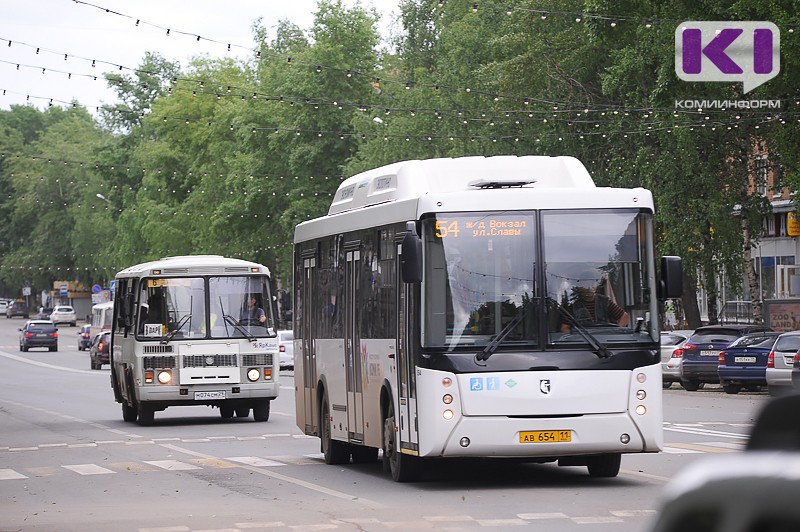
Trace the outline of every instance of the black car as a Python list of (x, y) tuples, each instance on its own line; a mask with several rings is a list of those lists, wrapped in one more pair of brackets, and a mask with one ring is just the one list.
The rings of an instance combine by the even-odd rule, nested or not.
[(47, 347), (51, 351), (58, 351), (58, 334), (56, 326), (52, 322), (41, 320), (30, 320), (23, 327), (19, 329), (20, 333), (19, 340), (19, 350), (26, 352), (31, 348), (40, 347)]
[(754, 325), (742, 325), (730, 324), (728, 325), (711, 325), (698, 328), (682, 347), (681, 384), (687, 391), (695, 391), (699, 389), (706, 383), (719, 383), (719, 376), (718, 372), (720, 352), (740, 337), (750, 333), (772, 331), (769, 327)]
[(91, 325), (82, 325), (81, 329), (77, 333), (79, 337), (78, 342), (78, 350), (82, 351), (90, 348), (92, 342), (91, 333)]
[(29, 309), (27, 305), (23, 302), (19, 301), (15, 301), (9, 304), (6, 310), (6, 317), (10, 318), (18, 316), (20, 317), (29, 318)]
[(111, 335), (111, 331), (103, 331), (95, 336), (90, 347), (90, 365), (92, 370), (100, 370), (103, 364), (109, 364), (109, 358)]

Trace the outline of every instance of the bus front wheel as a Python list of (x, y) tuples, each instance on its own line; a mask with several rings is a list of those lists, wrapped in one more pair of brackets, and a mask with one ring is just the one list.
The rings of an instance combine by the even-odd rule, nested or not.
[(256, 422), (265, 422), (269, 420), (270, 412), (270, 405), (271, 401), (269, 399), (265, 399), (256, 402), (253, 406), (253, 417)]
[(404, 454), (400, 451), (398, 437), (398, 435), (395, 429), (395, 416), (393, 404), (390, 403), (387, 415), (384, 421), (383, 434), (383, 470), (390, 473), (395, 482), (409, 482), (418, 480), (420, 473), (420, 458)]
[(350, 458), (349, 445), (346, 443), (332, 439), (332, 431), (329, 407), (327, 397), (325, 397), (322, 403), (320, 412), (321, 418), (320, 422), (321, 432), (321, 442), (322, 450), (326, 464), (344, 464), (349, 462)]
[(602, 454), (604, 455), (590, 456), (587, 460), (587, 466), (590, 477), (616, 477), (619, 473), (621, 462), (621, 454)]
[(122, 404), (122, 414), (124, 422), (135, 422), (137, 418), (138, 414), (138, 410), (135, 405), (131, 406), (123, 399)]
[(230, 405), (222, 405), (218, 408), (220, 409), (220, 414), (223, 419), (229, 419), (233, 417), (234, 413), (234, 407)]
[(138, 408), (138, 424), (141, 426), (151, 426), (154, 422), (154, 409), (152, 406), (140, 404)]

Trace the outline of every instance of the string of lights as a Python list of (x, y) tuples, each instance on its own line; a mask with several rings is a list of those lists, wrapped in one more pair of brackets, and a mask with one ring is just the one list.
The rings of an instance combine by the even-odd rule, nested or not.
[[(491, 118), (503, 115), (533, 118), (538, 115), (551, 114), (554, 119), (560, 115), (619, 114), (670, 114), (674, 115), (704, 113), (708, 115), (730, 113), (731, 109), (723, 108), (711, 109), (707, 108), (685, 109), (658, 107), (624, 106), (616, 104), (594, 104), (590, 107), (584, 103), (526, 98), (515, 98), (523, 104), (523, 108), (501, 109), (450, 109), (397, 107), (374, 103), (344, 102), (336, 98), (301, 95), (267, 95), (251, 88), (244, 88), (231, 85), (210, 83), (205, 80), (174, 76), (167, 80), (170, 84), (166, 92), (190, 90), (194, 96), (203, 95), (213, 96), (218, 99), (232, 97), (243, 101), (252, 100), (275, 101), (283, 103), (307, 105), (317, 108), (332, 106), (341, 110), (357, 109), (362, 111), (387, 114), (396, 113), (406, 113), (412, 116), (421, 115), (432, 115), (438, 118), (453, 116), (463, 117), (472, 115)], [(98, 76), (94, 74), (81, 74), (35, 65), (0, 60), (0, 63), (15, 66), (17, 70), (28, 68), (44, 73), (53, 72), (66, 75), (98, 80)], [(99, 61), (78, 56), (71, 57), (91, 63), (92, 67), (99, 63), (113, 66), (118, 69), (156, 77), (161, 76), (160, 72), (143, 70), (106, 61)], [(47, 100), (50, 107), (55, 102), (74, 106), (74, 102), (66, 102), (52, 98), (28, 95), (3, 88), (2, 95), (10, 94), (25, 95), (27, 102), (31, 99)], [(35, 45), (2, 38), (10, 47), (12, 43), (36, 49), (37, 53), (43, 48)], [(774, 112), (774, 109), (744, 109), (738, 108), (734, 111), (761, 114), (765, 112)], [(122, 79), (110, 78), (110, 74), (104, 74), (104, 79), (109, 82), (124, 83)], [(69, 54), (59, 51), (45, 51), (67, 58)], [(197, 84), (195, 89), (182, 87), (178, 83)], [(323, 66), (316, 65), (313, 69), (318, 73)], [(95, 105), (94, 109), (98, 110), (109, 106)], [(795, 107), (800, 107), (800, 102), (792, 102)], [(502, 101), (498, 95), (494, 101)], [(407, 84), (408, 89), (413, 85)]]
[[(73, 0), (77, 3), (117, 16), (136, 21), (135, 26), (146, 25), (164, 31), (167, 35), (174, 34), (193, 38), (197, 41), (205, 41), (225, 47), (228, 52), (234, 48), (252, 53), (256, 59), (261, 60), (269, 58), (277, 59), (289, 66), (296, 65), (304, 65), (312, 68), (318, 73), (324, 70), (339, 72), (349, 78), (362, 77), (379, 86), (382, 82), (400, 84), (409, 90), (416, 87), (431, 89), (436, 91), (447, 90), (486, 96), (498, 101), (502, 99), (509, 100), (524, 100), (531, 102), (552, 103), (541, 99), (517, 95), (505, 95), (491, 90), (474, 87), (421, 82), (396, 78), (390, 75), (376, 77), (374, 72), (363, 72), (350, 68), (305, 62), (294, 57), (275, 53), (238, 44), (226, 43), (215, 39), (202, 36), (196, 32), (176, 30), (164, 25), (154, 23), (82, 0)], [(622, 21), (639, 23), (648, 28), (656, 24), (670, 23), (675, 25), (681, 21), (650, 18), (643, 18), (621, 15), (545, 10), (507, 4), (503, 6), (489, 2), (472, 4), (472, 11), (478, 13), (481, 5), (504, 9), (510, 15), (516, 12), (527, 12), (537, 14), (544, 21), (551, 15), (572, 17), (577, 23), (587, 20), (608, 21), (610, 26), (614, 27)], [(795, 33), (795, 28), (791, 26), (786, 29), (789, 34)], [(439, 7), (443, 7), (448, 3), (444, 0), (440, 0)]]

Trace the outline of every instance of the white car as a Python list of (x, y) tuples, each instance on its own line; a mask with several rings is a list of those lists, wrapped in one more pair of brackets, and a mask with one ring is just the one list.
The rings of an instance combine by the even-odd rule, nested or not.
[(50, 316), (50, 320), (55, 324), (60, 324), (65, 323), (71, 326), (76, 326), (77, 318), (74, 308), (70, 306), (62, 306), (55, 306)]
[(6, 300), (0, 299), (0, 313), (5, 313), (9, 304), (10, 303)]
[(294, 369), (293, 350), (293, 330), (283, 330), (278, 332), (278, 340), (280, 359), (280, 369)]

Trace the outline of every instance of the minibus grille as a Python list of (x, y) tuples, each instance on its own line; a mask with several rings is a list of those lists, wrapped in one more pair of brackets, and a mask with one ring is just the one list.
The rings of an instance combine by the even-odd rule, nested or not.
[(215, 354), (213, 355), (184, 355), (183, 360), (183, 367), (186, 368), (219, 367), (237, 367), (237, 354)]
[(173, 352), (173, 345), (155, 345), (147, 344), (143, 346), (143, 354), (171, 353)]
[(143, 364), (144, 368), (148, 369), (163, 368), (176, 368), (176, 362), (175, 357), (169, 356), (149, 356), (147, 357), (143, 357)]
[(256, 354), (248, 354), (242, 355), (243, 361), (243, 366), (271, 366), (273, 363), (273, 355), (270, 353), (258, 353)]

